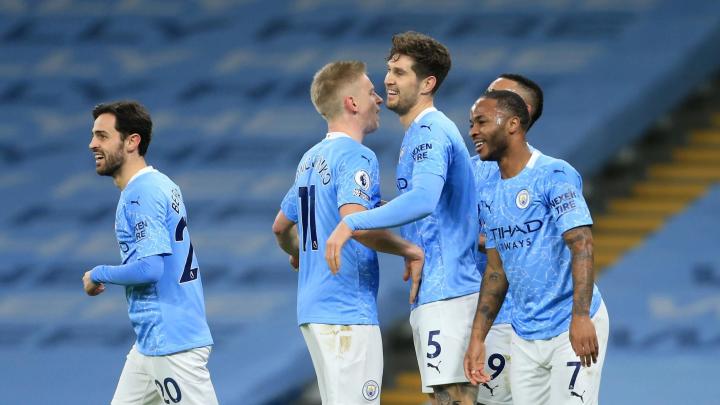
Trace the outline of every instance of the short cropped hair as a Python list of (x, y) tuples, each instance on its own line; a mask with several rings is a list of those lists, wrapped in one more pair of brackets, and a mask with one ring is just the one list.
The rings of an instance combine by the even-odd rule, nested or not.
[(482, 97), (488, 99), (497, 100), (497, 108), (507, 113), (511, 116), (517, 116), (520, 120), (521, 127), (524, 131), (528, 130), (530, 123), (530, 119), (526, 104), (522, 98), (514, 92), (506, 90), (495, 90), (491, 91), (486, 91)]
[(122, 140), (124, 140), (131, 134), (137, 133), (141, 138), (138, 150), (140, 156), (144, 156), (150, 144), (152, 135), (152, 122), (150, 114), (144, 106), (135, 101), (117, 101), (113, 102), (96, 105), (92, 112), (93, 118), (96, 119), (101, 115), (107, 113), (114, 115), (116, 119), (115, 128), (120, 134)]
[(338, 61), (327, 64), (315, 73), (310, 90), (310, 94), (312, 102), (316, 109), (326, 120), (330, 120), (338, 116), (342, 111), (343, 106), (339, 91), (345, 86), (353, 82), (366, 73), (366, 67), (365, 63), (358, 61), (350, 60), (348, 61)]
[(392, 46), (386, 60), (389, 61), (396, 55), (405, 55), (411, 57), (414, 61), (412, 68), (415, 73), (420, 79), (424, 79), (430, 76), (436, 77), (436, 84), (431, 93), (435, 94), (446, 77), (452, 65), (450, 54), (447, 48), (442, 44), (433, 38), (424, 34), (412, 31), (402, 33), (396, 34), (392, 37)]
[(531, 127), (540, 117), (542, 115), (544, 98), (542, 88), (534, 81), (522, 75), (514, 73), (502, 73), (499, 77), (516, 82), (526, 91), (530, 94), (531, 100), (528, 102), (533, 106), (533, 110), (529, 127)]

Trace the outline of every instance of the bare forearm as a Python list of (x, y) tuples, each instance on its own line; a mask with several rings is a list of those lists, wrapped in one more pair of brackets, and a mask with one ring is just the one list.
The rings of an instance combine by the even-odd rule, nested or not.
[(488, 265), (483, 276), (479, 298), (473, 325), (473, 332), (483, 340), (492, 326), (497, 315), (504, 301), (509, 286), (504, 270)]
[(412, 249), (416, 246), (388, 230), (382, 229), (375, 230), (357, 231), (353, 232), (353, 238), (367, 247), (380, 252), (406, 257), (412, 254)]
[(589, 227), (584, 226), (567, 231), (563, 236), (572, 254), (572, 259), (571, 263), (573, 282), (573, 315), (589, 315), (593, 292), (594, 282), (593, 253), (593, 241), (591, 232)]
[(295, 256), (299, 256), (299, 244), (297, 236), (294, 231), (277, 234), (275, 234), (276, 240), (281, 249), (290, 255)]

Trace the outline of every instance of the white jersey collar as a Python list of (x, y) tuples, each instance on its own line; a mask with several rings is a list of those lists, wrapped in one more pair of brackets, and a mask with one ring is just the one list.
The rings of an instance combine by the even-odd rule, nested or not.
[(330, 140), (334, 139), (343, 138), (341, 137), (351, 138), (350, 135), (347, 134), (343, 132), (328, 132), (325, 138)]
[(526, 167), (530, 168), (534, 168), (534, 166), (537, 161), (542, 154), (537, 150), (533, 150), (532, 153), (531, 157), (528, 162), (526, 166)]
[(128, 185), (134, 180), (138, 177), (144, 174), (153, 172), (157, 172), (158, 171), (151, 166), (147, 166), (143, 168), (142, 168), (131, 177), (126, 186)]
[(420, 112), (416, 118), (414, 119), (414, 123), (418, 123), (422, 117), (431, 112), (437, 111), (437, 110), (434, 106), (430, 106), (432, 107), (429, 107)]

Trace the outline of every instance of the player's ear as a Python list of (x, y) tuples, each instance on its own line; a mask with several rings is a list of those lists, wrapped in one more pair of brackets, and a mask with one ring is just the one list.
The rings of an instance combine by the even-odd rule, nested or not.
[(426, 95), (431, 94), (437, 83), (437, 79), (436, 77), (431, 75), (422, 80), (421, 85), (421, 93), (422, 95)]
[(346, 96), (343, 101), (345, 110), (351, 113), (354, 113), (358, 111), (358, 106), (353, 96)]
[(507, 132), (511, 134), (518, 133), (521, 128), (520, 122), (520, 118), (517, 116), (512, 116), (507, 120), (506, 125)]
[(141, 137), (140, 135), (136, 133), (132, 133), (127, 136), (125, 140), (126, 150), (128, 153), (132, 153), (139, 150), (140, 140), (141, 142)]

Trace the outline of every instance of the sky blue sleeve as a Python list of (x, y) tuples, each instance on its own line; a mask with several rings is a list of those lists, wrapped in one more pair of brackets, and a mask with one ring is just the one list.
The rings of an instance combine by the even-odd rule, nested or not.
[(137, 254), (138, 258), (164, 254), (171, 254), (172, 250), (170, 238), (170, 232), (166, 225), (166, 217), (168, 206), (168, 198), (160, 188), (154, 188), (151, 186), (145, 186), (140, 193), (139, 205), (131, 203), (125, 205), (125, 214), (134, 235)]
[(294, 183), (293, 185), (286, 194), (281, 203), (281, 210), (287, 218), (291, 221), (296, 223), (298, 222), (297, 207), (298, 193), (297, 188)]
[(432, 213), (437, 205), (444, 185), (444, 178), (436, 174), (424, 173), (416, 173), (412, 177), (413, 188), (409, 191), (394, 199), (381, 207), (366, 211), (355, 213), (347, 216), (342, 220), (353, 230), (388, 228), (403, 225), (420, 219)]
[(139, 285), (155, 283), (159, 281), (164, 271), (164, 261), (162, 256), (157, 255), (144, 257), (126, 264), (115, 266), (104, 265), (96, 266), (91, 272), (91, 279), (96, 283), (105, 283), (123, 285)]
[(582, 180), (579, 174), (574, 168), (565, 162), (560, 162), (552, 166), (552, 170), (546, 178), (545, 187), (545, 197), (550, 209), (552, 217), (555, 220), (557, 228), (563, 233), (571, 229), (581, 226), (592, 225), (593, 222), (586, 202), (582, 193)]
[(338, 171), (337, 190), (337, 200), (338, 210), (342, 205), (349, 204), (359, 204), (367, 209), (371, 209), (378, 205), (380, 199), (379, 166), (376, 156), (368, 150), (361, 153), (349, 153), (344, 156)]

